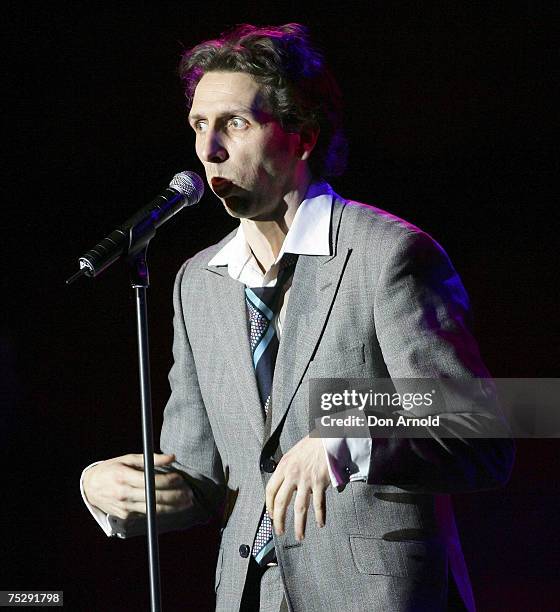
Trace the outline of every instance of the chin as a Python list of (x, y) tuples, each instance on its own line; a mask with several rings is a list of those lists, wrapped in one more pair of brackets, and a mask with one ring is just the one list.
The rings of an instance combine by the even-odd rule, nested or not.
[(251, 202), (245, 198), (237, 196), (232, 196), (221, 199), (227, 213), (231, 216), (237, 218), (246, 218), (251, 216)]

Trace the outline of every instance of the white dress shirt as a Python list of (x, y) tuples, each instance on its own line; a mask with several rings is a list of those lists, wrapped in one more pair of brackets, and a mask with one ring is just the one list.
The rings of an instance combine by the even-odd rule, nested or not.
[[(233, 238), (209, 261), (208, 265), (217, 267), (226, 266), (230, 276), (249, 287), (271, 287), (275, 285), (280, 266), (280, 262), (284, 253), (309, 256), (331, 256), (330, 229), (332, 209), (335, 193), (326, 181), (310, 184), (305, 198), (299, 206), (275, 262), (266, 273), (262, 272), (246, 240), (241, 224)], [(372, 443), (370, 438), (322, 438), (332, 486), (339, 487), (351, 481), (366, 481), (368, 475)], [(83, 499), (92, 514), (105, 533), (110, 536), (115, 534), (107, 515), (88, 502), (83, 487), (83, 474), (96, 462), (85, 469), (79, 482)], [(291, 287), (289, 281), (283, 289), (282, 305), (274, 323), (280, 341)]]

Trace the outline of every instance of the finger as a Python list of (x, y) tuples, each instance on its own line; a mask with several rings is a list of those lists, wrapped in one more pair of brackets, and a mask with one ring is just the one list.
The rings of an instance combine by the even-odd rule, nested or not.
[(313, 505), (316, 523), (320, 528), (324, 527), (326, 520), (326, 511), (325, 490), (320, 487), (314, 487), (312, 493)]
[(167, 491), (156, 491), (156, 505), (173, 506), (176, 510), (176, 511), (184, 509), (192, 504), (192, 497), (189, 490), (173, 490)]
[[(116, 486), (115, 497), (120, 501), (141, 501), (145, 499), (145, 494), (144, 477), (143, 473), (130, 469), (131, 476), (128, 480), (118, 482)], [(166, 478), (166, 482), (160, 483), (159, 474), (156, 477), (156, 499), (165, 501), (183, 497), (192, 490), (190, 488), (180, 476), (178, 482), (170, 480), (167, 474), (161, 476)]]
[(121, 463), (131, 467), (143, 469), (143, 454), (130, 453), (110, 460), (112, 462)]
[[(177, 512), (188, 508), (193, 505), (193, 500), (191, 490), (183, 489), (185, 490), (175, 490), (157, 491), (155, 497), (156, 509), (161, 507), (163, 512)], [(141, 512), (145, 514), (146, 510), (146, 502), (144, 490), (137, 488), (122, 486), (115, 498), (114, 506), (122, 512)]]
[(115, 475), (115, 480), (118, 485), (122, 485), (144, 490), (144, 473), (143, 471), (125, 464), (121, 464), (117, 469)]
[(139, 502), (145, 503), (145, 491), (143, 487), (137, 487), (126, 484), (118, 484), (115, 489), (113, 497), (119, 507), (128, 509), (128, 504)]
[(281, 463), (280, 463), (268, 483), (265, 490), (265, 502), (268, 513), (271, 518), (274, 516), (275, 506), (275, 498), (284, 480), (284, 478), (281, 467)]
[[(144, 489), (145, 485), (144, 476), (144, 472), (132, 467), (125, 465), (121, 465), (115, 477), (117, 484), (127, 485), (132, 487)], [(171, 472), (163, 474), (155, 474), (155, 483), (156, 489), (178, 489), (189, 488), (183, 477), (178, 472)]]
[(159, 454), (155, 453), (154, 456), (154, 466), (159, 466), (157, 467), (168, 465), (175, 461), (175, 455), (173, 454)]
[(274, 502), (273, 515), (270, 515), (272, 519), (274, 528), (277, 535), (283, 535), (285, 528), (285, 520), (287, 509), (292, 498), (293, 492), (297, 489), (297, 485), (295, 483), (291, 484), (287, 484), (287, 481), (284, 481), (276, 496)]
[(310, 498), (310, 490), (299, 486), (294, 501), (294, 531), (296, 540), (300, 541), (304, 539), (305, 535), (305, 529)]
[(155, 474), (155, 481), (156, 489), (160, 490), (171, 489), (183, 489), (188, 487), (186, 482), (182, 475), (177, 472), (169, 472), (171, 473), (159, 474)]
[[(115, 461), (119, 461), (131, 467), (139, 469), (143, 469), (144, 465), (144, 461), (143, 454), (135, 454), (131, 453), (115, 459)], [(175, 456), (172, 454), (158, 454), (154, 453), (154, 466), (162, 466), (170, 464), (175, 460)]]
[[(140, 515), (144, 516), (147, 512), (145, 502), (129, 502), (125, 504), (115, 505), (109, 513), (120, 518), (125, 519), (129, 518), (135, 515), (139, 516)], [(177, 507), (173, 505), (163, 504), (156, 504), (156, 514), (170, 514), (178, 511)]]
[[(142, 475), (140, 474), (142, 481), (142, 486), (137, 486), (127, 483), (123, 483), (116, 485), (114, 498), (120, 503), (136, 502), (144, 502), (146, 498)], [(156, 489), (155, 494), (157, 503), (171, 504), (182, 500), (186, 500), (190, 492), (188, 488), (184, 487), (183, 489), (175, 488), (171, 489), (167, 488), (162, 490)]]

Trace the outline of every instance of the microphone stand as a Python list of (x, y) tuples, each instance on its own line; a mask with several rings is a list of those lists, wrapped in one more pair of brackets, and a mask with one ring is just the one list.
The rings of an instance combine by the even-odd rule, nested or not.
[(147, 245), (128, 260), (130, 271), (131, 286), (135, 291), (140, 389), (145, 489), (147, 513), (147, 530), (149, 573), (151, 612), (161, 612), (161, 594), (159, 556), (155, 494), (155, 482), (153, 432), (149, 346), (147, 307), (147, 289), (149, 285), (149, 274), (146, 257)]
[(155, 480), (152, 409), (149, 352), (147, 305), (147, 289), (149, 285), (149, 275), (146, 255), (150, 240), (156, 235), (156, 229), (186, 205), (196, 204), (203, 195), (204, 187), (202, 180), (196, 173), (184, 171), (175, 175), (168, 188), (152, 202), (134, 215), (79, 259), (80, 269), (65, 282), (69, 285), (82, 276), (95, 277), (118, 259), (123, 254), (127, 252), (131, 286), (135, 291), (142, 430), (144, 469), (151, 611), (161, 612), (161, 592), (155, 492)]

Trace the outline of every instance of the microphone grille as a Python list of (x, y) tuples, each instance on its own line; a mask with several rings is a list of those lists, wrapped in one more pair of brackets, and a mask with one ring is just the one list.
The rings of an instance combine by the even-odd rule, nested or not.
[(174, 189), (184, 196), (186, 200), (185, 205), (190, 206), (196, 204), (201, 198), (204, 192), (204, 183), (200, 176), (194, 172), (190, 171), (183, 171), (175, 175), (169, 184), (169, 188)]

